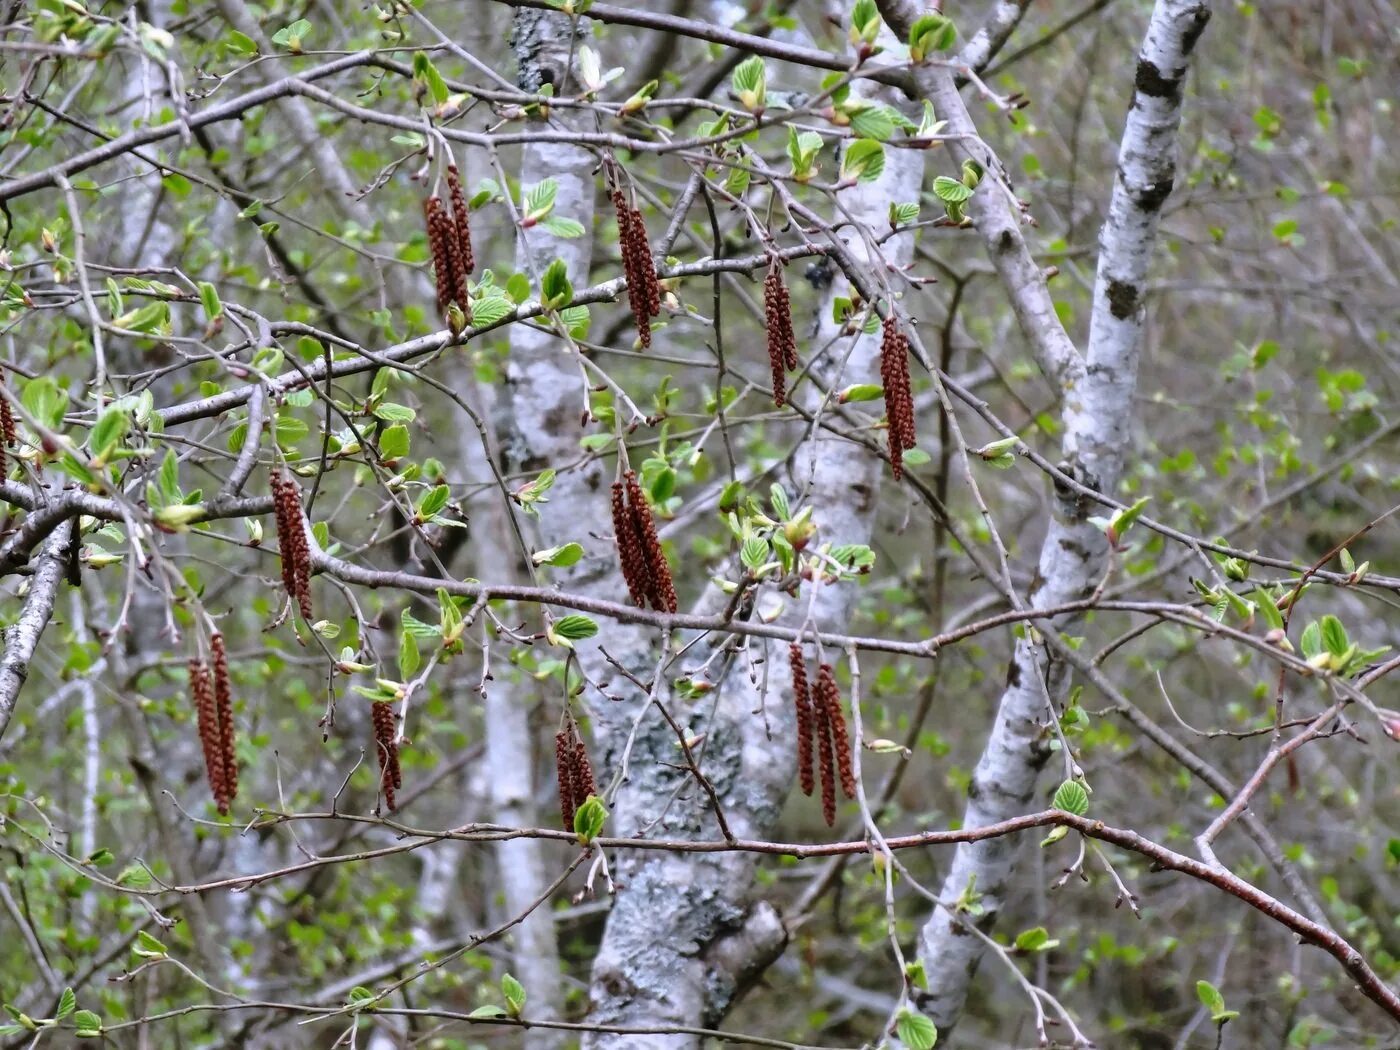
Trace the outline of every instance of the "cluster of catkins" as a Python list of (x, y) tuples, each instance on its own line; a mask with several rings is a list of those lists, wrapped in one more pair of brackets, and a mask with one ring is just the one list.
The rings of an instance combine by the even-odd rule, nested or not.
[(614, 186), (612, 193), (619, 229), (619, 246), (628, 288), (629, 303), (636, 324), (641, 345), (649, 349), (651, 342), (650, 319), (659, 315), (661, 302), (660, 287), (652, 255), (649, 238), (641, 211), (630, 204), (621, 186)]
[(768, 353), (771, 367), (773, 400), (778, 407), (784, 405), (786, 395), (785, 380), (786, 372), (796, 370), (798, 363), (791, 313), (789, 293), (783, 277), (783, 265), (779, 257), (773, 256), (764, 283), (764, 298)]
[(238, 769), (236, 757), (229, 669), (224, 641), (221, 634), (215, 632), (210, 639), (212, 668), (202, 659), (196, 658), (189, 661), (189, 676), (192, 701), (196, 709), (198, 730), (206, 766), (207, 779), (219, 813), (227, 816), (238, 789)]
[(469, 223), (469, 210), (460, 182), (459, 172), (455, 165), (448, 165), (446, 178), (449, 194), (450, 215), (440, 196), (432, 195), (423, 202), (428, 240), (434, 267), (438, 308), (445, 318), (449, 318), (449, 306), (454, 303), (459, 307), (467, 324), (472, 322), (467, 280), (475, 266)]
[(622, 480), (614, 482), (612, 488), (612, 511), (615, 539), (623, 575), (633, 602), (643, 609), (649, 604), (654, 610), (672, 613), (677, 612), (678, 602), (671, 572), (660, 543), (651, 509), (634, 471), (628, 470)]
[(397, 731), (397, 716), (390, 701), (374, 701), (371, 705), (371, 710), (374, 744), (380, 770), (380, 787), (387, 809), (392, 812), (396, 809), (395, 790), (402, 787), (402, 779)]
[(881, 374), (887, 411), (888, 439), (893, 475), (897, 481), (903, 474), (903, 453), (916, 445), (915, 418), (908, 361), (910, 343), (891, 310), (883, 320), (883, 337), (881, 351)]
[(562, 822), (565, 830), (573, 831), (575, 813), (591, 795), (596, 794), (596, 784), (592, 767), (584, 744), (578, 732), (577, 724), (569, 713), (566, 726), (555, 735), (556, 762)]
[(281, 561), (282, 577), (287, 594), (297, 605), (303, 618), (309, 623), (313, 617), (310, 591), (311, 563), (310, 549), (305, 530), (299, 487), (282, 470), (273, 470), (270, 482)]
[(834, 825), (836, 814), (836, 780), (839, 774), (841, 788), (848, 799), (856, 796), (852, 751), (838, 689), (831, 664), (821, 664), (815, 689), (809, 687), (802, 648), (798, 642), (790, 645), (790, 661), (798, 738), (798, 758), (800, 785), (804, 794), (811, 796), (817, 784), (813, 766), (815, 752), (821, 782), (823, 815), (828, 826)]

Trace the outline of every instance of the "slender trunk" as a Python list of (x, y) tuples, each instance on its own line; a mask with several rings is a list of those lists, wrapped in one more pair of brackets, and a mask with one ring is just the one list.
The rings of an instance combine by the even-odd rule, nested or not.
[[(736, 999), (781, 952), (788, 936), (778, 916), (766, 902), (749, 903), (754, 860), (743, 854), (700, 855), (620, 852), (614, 875), (621, 883), (594, 966), (591, 1020), (608, 1025), (710, 1025), (720, 1021)], [(725, 671), (705, 698), (693, 702), (663, 688), (658, 696), (687, 735), (705, 734), (698, 761), (712, 785), (733, 835), (765, 837), (774, 827), (794, 779), (796, 743), (786, 645), (754, 641), (750, 649), (719, 658)], [(640, 724), (614, 812), (615, 834), (688, 838), (715, 837), (720, 833), (709, 796), (677, 762), (677, 734), (654, 710)], [(814, 542), (864, 544), (871, 538), (883, 463), (860, 446), (816, 428), (793, 459), (787, 481), (795, 509), (809, 504), (821, 529)], [(842, 236), (849, 256), (872, 271), (890, 272), (911, 262), (913, 245), (909, 234), (884, 242), (878, 262), (862, 232), (887, 224), (889, 202), (918, 200), (924, 165), (922, 153), (889, 149), (882, 178), (844, 191), (841, 200), (853, 221)], [(879, 381), (879, 335), (843, 335), (832, 322), (832, 299), (850, 293), (839, 273), (819, 300), (815, 332), (799, 353), (820, 356), (814, 371), (826, 388)], [(796, 626), (807, 620), (823, 631), (844, 631), (856, 596), (853, 584), (805, 584), (800, 599), (789, 599), (781, 621)], [(688, 1035), (614, 1035), (592, 1031), (582, 1042), (586, 1050), (693, 1050), (700, 1040)], [(722, 637), (686, 653), (686, 668), (705, 662)], [(806, 411), (832, 411), (810, 387), (802, 399)], [(721, 605), (724, 597), (712, 591), (705, 604)]]
[[(1190, 53), (1210, 14), (1206, 0), (1157, 0), (1139, 58), (1136, 86), (1120, 148), (1118, 173), (1102, 235), (1088, 350), (1080, 365), (1058, 322), (1038, 308), (1048, 302), (1042, 280), (1025, 265), (1030, 255), (1014, 250), (1020, 232), (994, 233), (994, 223), (1006, 224), (1010, 213), (997, 186), (985, 187), (972, 214), (989, 246), (1027, 335), (1048, 374), (1066, 384), (1064, 452), (1072, 473), (1083, 483), (1110, 495), (1116, 490), (1128, 447), (1141, 342), (1143, 290), (1162, 205), (1172, 188), (1179, 125)], [(1029, 638), (1018, 641), (991, 733), (970, 784), (963, 827), (983, 826), (1027, 811), (1048, 753), (1046, 726), (1063, 701), (1070, 680), (1064, 665), (1049, 659), (1045, 649)], [(1088, 521), (1089, 503), (1061, 492), (1042, 548), (1037, 586), (1029, 596), (1032, 606), (1045, 607), (1089, 596), (1106, 569), (1107, 542), (1101, 529)], [(939, 907), (923, 927), (918, 950), (927, 975), (927, 991), (918, 996), (919, 1005), (941, 1029), (949, 1029), (959, 1018), (982, 951), (981, 942), (963, 930), (964, 917)], [(984, 929), (994, 924), (1010, 886), (1019, 841), (1010, 837), (958, 846), (938, 896), (951, 903), (972, 888), (982, 911), (977, 924)], [(916, 70), (916, 83), (954, 134), (976, 134), (948, 69), (928, 67)], [(914, 6), (897, 0), (880, 0), (881, 11), (892, 25), (907, 30)], [(960, 143), (951, 152), (959, 160), (980, 148)]]

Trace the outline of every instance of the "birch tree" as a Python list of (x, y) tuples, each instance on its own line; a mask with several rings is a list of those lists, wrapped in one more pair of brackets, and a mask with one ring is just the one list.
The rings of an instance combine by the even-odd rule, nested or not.
[(12, 5), (0, 27), (0, 438), (0, 857), (0, 1044), (20, 1047), (99, 1037), (111, 1046), (778, 1047), (1386, 1045), (1400, 1019), (1390, 902), (1396, 893), (1394, 637), (1395, 161), (1382, 148), (1394, 54), (1372, 4), (1032, 3), (628, 6), (575, 0), (364, 6), (83, 4)]

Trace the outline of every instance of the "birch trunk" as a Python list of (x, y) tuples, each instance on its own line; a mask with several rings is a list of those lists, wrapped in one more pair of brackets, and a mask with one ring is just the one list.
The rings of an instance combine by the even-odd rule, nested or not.
[[(1050, 300), (1017, 231), (1006, 226), (1014, 217), (998, 187), (986, 185), (972, 212), (1014, 303), (1028, 341), (1039, 350), (1043, 369), (1064, 385), (1064, 454), (1076, 479), (1108, 495), (1116, 492), (1129, 442), (1141, 343), (1143, 291), (1163, 203), (1171, 191), (1176, 165), (1176, 144), (1190, 54), (1210, 15), (1206, 0), (1157, 0), (1139, 57), (1135, 89), (1119, 151), (1118, 168), (1107, 218), (1102, 229), (1088, 350), (1080, 366), (1057, 319), (1040, 308)], [(1046, 727), (1064, 699), (1070, 676), (1037, 645), (1025, 638), (1017, 644), (992, 730), (971, 782), (962, 826), (983, 826), (1027, 811), (1048, 753)], [(1039, 608), (1088, 597), (1097, 585), (1106, 566), (1107, 544), (1100, 528), (1089, 523), (1089, 503), (1059, 493), (1041, 552), (1037, 585), (1028, 597)], [(952, 1027), (961, 1013), (982, 952), (981, 942), (962, 929), (963, 918), (940, 906), (921, 931), (918, 952), (928, 978), (928, 990), (918, 996), (919, 1007), (944, 1031)], [(938, 896), (953, 903), (972, 886), (982, 911), (977, 924), (985, 929), (994, 923), (1010, 888), (1018, 841), (1009, 837), (958, 846)], [(976, 134), (948, 69), (928, 67), (916, 70), (916, 83), (954, 134)], [(915, 12), (912, 4), (880, 0), (886, 20), (905, 32)], [(967, 155), (974, 136), (952, 150), (955, 160)], [(1055, 625), (1063, 630), (1075, 622), (1067, 618)]]
[[(594, 966), (591, 1021), (619, 1025), (713, 1025), (720, 1021), (738, 996), (782, 950), (787, 935), (779, 917), (766, 902), (748, 903), (755, 862), (745, 854), (622, 853), (613, 876), (621, 883)], [(663, 690), (659, 697), (687, 734), (704, 734), (701, 768), (712, 784), (734, 836), (766, 836), (774, 826), (795, 777), (795, 735), (786, 644), (755, 642), (751, 650), (730, 657), (727, 671), (704, 698), (694, 702)], [(612, 819), (616, 834), (684, 838), (716, 838), (720, 833), (709, 797), (677, 763), (677, 738), (666, 720), (653, 711), (640, 725)], [(798, 495), (792, 506), (811, 505), (821, 529), (814, 542), (867, 544), (871, 536), (883, 463), (862, 448), (818, 428), (791, 462), (786, 489)], [(856, 263), (883, 274), (912, 261), (912, 235), (901, 235), (884, 243), (879, 260), (862, 232), (887, 226), (889, 202), (918, 200), (923, 170), (922, 153), (890, 149), (881, 179), (844, 191), (842, 200), (853, 221), (841, 236)], [(798, 352), (822, 355), (814, 370), (826, 388), (879, 381), (879, 336), (839, 334), (832, 321), (832, 299), (850, 293), (839, 273), (820, 300), (814, 331)], [(796, 627), (808, 616), (820, 630), (843, 631), (857, 593), (852, 582), (821, 587), (809, 605), (809, 582), (798, 599), (789, 599), (780, 621)], [(617, 1035), (593, 1031), (584, 1038), (585, 1050), (694, 1050), (700, 1039), (689, 1035)], [(702, 664), (718, 640), (687, 654), (685, 667)], [(810, 412), (820, 408), (820, 397), (809, 391), (803, 406)], [(717, 610), (724, 598), (713, 591), (702, 604)], [(616, 761), (620, 738), (610, 740), (610, 769)]]

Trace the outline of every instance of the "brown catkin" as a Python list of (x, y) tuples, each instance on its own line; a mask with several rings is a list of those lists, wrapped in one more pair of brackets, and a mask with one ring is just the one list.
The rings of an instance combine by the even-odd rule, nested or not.
[(627, 282), (629, 303), (638, 331), (639, 341), (645, 349), (651, 345), (650, 318), (660, 313), (660, 291), (644, 221), (640, 211), (630, 206), (623, 190), (617, 186), (612, 192), (619, 233), (619, 249)]
[(312, 607), (310, 593), (311, 559), (298, 486), (279, 469), (273, 472), (271, 483), (284, 586), (307, 622), (312, 621)]
[(821, 664), (815, 691), (815, 702), (825, 707), (830, 728), (838, 773), (843, 792), (849, 800), (856, 798), (856, 786), (853, 768), (853, 755), (838, 688), (831, 664)]
[(459, 171), (454, 163), (447, 166), (447, 182), (454, 226), (462, 272), (468, 276), (476, 269), (469, 222), (469, 209), (461, 184)]
[(371, 705), (372, 722), (375, 747), (381, 772), (380, 787), (388, 810), (392, 812), (396, 809), (395, 789), (401, 787), (402, 780), (398, 745), (396, 741), (397, 717), (390, 701), (374, 701)]
[(572, 725), (568, 729), (560, 730), (555, 737), (555, 748), (556, 768), (562, 825), (567, 832), (573, 829), (576, 808), (574, 796), (574, 766), (576, 761)]
[(642, 275), (642, 285), (646, 293), (646, 305), (649, 316), (654, 317), (659, 316), (661, 307), (661, 291), (643, 215), (635, 206), (632, 210), (632, 220), (631, 225), (635, 242), (639, 268)]
[(625, 477), (629, 509), (641, 542), (647, 568), (649, 584), (648, 593), (653, 609), (669, 613), (675, 613), (679, 605), (670, 568), (660, 544), (651, 510), (634, 471), (627, 471)]
[(424, 209), (430, 249), (434, 266), (438, 309), (447, 318), (449, 306), (455, 301), (470, 322), (470, 305), (467, 288), (467, 277), (461, 257), (457, 229), (439, 197), (431, 196), (425, 200)]
[(903, 471), (903, 453), (916, 445), (915, 425), (910, 376), (908, 365), (909, 341), (891, 311), (884, 320), (881, 353), (881, 376), (886, 401), (889, 448), (894, 478), (899, 479)]
[(775, 405), (785, 404), (785, 371), (796, 369), (798, 364), (791, 318), (790, 296), (784, 281), (781, 261), (775, 256), (770, 264), (764, 283), (765, 322)]
[(624, 486), (621, 481), (615, 481), (612, 487), (612, 511), (615, 541), (618, 552), (621, 569), (633, 603), (639, 607), (646, 608), (650, 577), (641, 537), (637, 532), (635, 519), (628, 511)]
[(208, 666), (203, 660), (191, 659), (188, 666), (190, 683), (191, 699), (196, 710), (198, 731), (206, 767), (207, 780), (220, 814), (227, 814), (229, 802), (221, 736), (219, 729), (216, 697)]
[(796, 719), (798, 765), (801, 790), (806, 796), (811, 796), (815, 787), (813, 763), (813, 737), (815, 729), (813, 717), (813, 708), (801, 645), (795, 642), (790, 645), (789, 652)]
[(836, 814), (835, 776), (834, 759), (829, 711), (819, 698), (815, 698), (813, 704), (819, 769), (822, 793), (822, 810), (825, 821), (829, 827), (834, 825)]
[[(225, 794), (229, 803), (237, 797), (239, 781), (231, 691), (231, 680), (223, 635), (217, 632), (211, 635), (210, 642), (215, 708), (218, 720), (219, 742)], [(220, 812), (226, 814), (228, 809), (226, 804), (220, 807)]]
[(5, 476), (7, 469), (7, 459), (4, 450), (16, 447), (18, 442), (17, 429), (12, 407), (4, 387), (0, 383), (0, 439), (3, 443), (0, 447), (0, 477)]
[(573, 797), (575, 809), (583, 805), (588, 798), (596, 793), (596, 783), (591, 763), (583, 740), (578, 735), (575, 727), (574, 751), (575, 758), (572, 768)]

